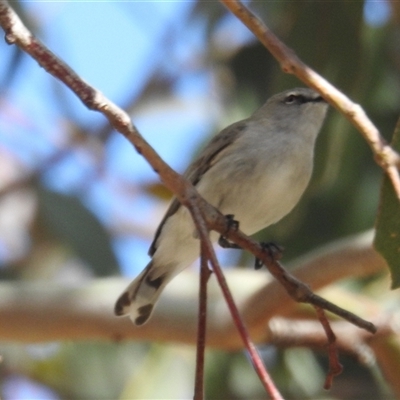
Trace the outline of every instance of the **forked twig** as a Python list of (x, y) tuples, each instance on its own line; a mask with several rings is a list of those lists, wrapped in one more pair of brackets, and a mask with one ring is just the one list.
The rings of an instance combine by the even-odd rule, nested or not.
[(371, 322), (367, 321), (352, 313), (332, 303), (313, 292), (310, 287), (298, 279), (288, 271), (276, 260), (272, 258), (268, 251), (257, 242), (249, 238), (240, 231), (236, 229), (232, 229), (228, 226), (227, 230), (223, 233), (224, 237), (234, 242), (242, 248), (248, 250), (264, 263), (271, 274), (280, 282), (287, 292), (295, 301), (310, 304), (331, 312), (359, 327), (366, 330), (371, 333), (376, 333), (376, 327)]
[(202, 242), (202, 248), (207, 256), (212, 267), (222, 292), (235, 324), (241, 337), (246, 349), (247, 349), (254, 368), (267, 392), (273, 400), (283, 400), (283, 398), (269, 375), (255, 346), (251, 339), (238, 310), (228, 286), (224, 275), (215, 254), (215, 252), (209, 237), (207, 228), (205, 224), (205, 220), (197, 207), (190, 211)]

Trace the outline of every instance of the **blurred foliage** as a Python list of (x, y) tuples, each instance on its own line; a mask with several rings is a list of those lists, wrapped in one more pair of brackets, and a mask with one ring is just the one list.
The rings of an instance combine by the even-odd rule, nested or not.
[[(392, 281), (392, 288), (400, 288), (400, 246), (399, 242), (400, 232), (400, 217), (396, 217), (400, 215), (400, 204), (389, 178), (385, 176), (383, 180), (382, 189), (382, 193), (376, 227), (375, 246), (384, 256), (387, 261), (391, 271)], [(391, 144), (398, 151), (400, 151), (400, 119), (396, 127)]]
[[(64, 153), (53, 162), (38, 160), (38, 167), (28, 171), (35, 179), (20, 179), (23, 162), (17, 163), (18, 171), (1, 191), (1, 201), (15, 190), (28, 189), (36, 196), (36, 205), (17, 238), (24, 244), (19, 252), (4, 243), (12, 236), (9, 229), (1, 228), (4, 253), (1, 274), (26, 279), (42, 279), (44, 266), (51, 264), (55, 274), (45, 275), (49, 281), (60, 278), (56, 272), (69, 268), (79, 281), (83, 269), (98, 277), (117, 273), (118, 261), (113, 249), (115, 242), (122, 237), (151, 241), (147, 231), (158, 221), (146, 221), (140, 226), (130, 223), (131, 204), (139, 192), (146, 192), (148, 203), (157, 202), (151, 214), (157, 219), (169, 196), (154, 179), (138, 183), (103, 173), (107, 159), (92, 152), (94, 148), (110, 147), (115, 136), (106, 124), (84, 124), (69, 111), (68, 100), (61, 91), (55, 91), (55, 104), (63, 117), (58, 128), (65, 130), (72, 143), (60, 147)], [(321, 2), (292, 0), (283, 2), (250, 2), (251, 8), (306, 62), (362, 106), (386, 138), (390, 140), (399, 112), (400, 97), (399, 24), (390, 14), (378, 25), (369, 24), (365, 17), (366, 2), (361, 1)], [(5, 344), (0, 350), (3, 357), (0, 373), (3, 389), (13, 374), (20, 373), (53, 389), (54, 398), (188, 398), (192, 396), (194, 363), (194, 350), (183, 346), (138, 344), (61, 343), (37, 356), (41, 346), (25, 347)], [(331, 110), (317, 144), (314, 177), (308, 190), (296, 209), (280, 223), (255, 236), (260, 239), (277, 241), (285, 246), (285, 262), (328, 241), (373, 227), (378, 204), (382, 173), (373, 160), (370, 149), (351, 125), (336, 110)], [(295, 77), (283, 74), (268, 52), (254, 40), (232, 46), (214, 39), (230, 14), (218, 2), (198, 1), (181, 25), (188, 31), (201, 23), (209, 46), (200, 49), (189, 49), (189, 61), (208, 71), (213, 78), (214, 100), (222, 112), (210, 116), (209, 136), (225, 125), (249, 114), (272, 94), (292, 86), (302, 86)], [(335, 382), (330, 393), (322, 391), (322, 380), (327, 367), (327, 358), (308, 349), (279, 349), (268, 347), (262, 354), (285, 398), (353, 399), (392, 398), (372, 369), (342, 354), (345, 371)], [(210, 351), (207, 356), (206, 389), (208, 399), (255, 399), (266, 397), (244, 354)], [(153, 71), (138, 92), (130, 93), (131, 84), (127, 82), (124, 104), (137, 118), (147, 111), (156, 119), (177, 100), (172, 92), (181, 81), (185, 68), (173, 70), (161, 65), (151, 65)], [(96, 173), (87, 175), (72, 189), (62, 182), (63, 194), (46, 187), (46, 177), (57, 170), (66, 157), (79, 158), (83, 153)], [(86, 194), (99, 177), (108, 183), (109, 190), (122, 196), (113, 216), (99, 216), (87, 209)], [(392, 293), (389, 300), (381, 293), (387, 290), (378, 278), (372, 282), (360, 281), (350, 289), (370, 294), (382, 311), (399, 306), (398, 293)], [(3, 93), (12, 88), (14, 75), (23, 67), (21, 52), (11, 49), (14, 55), (0, 80)], [(158, 43), (164, 59), (172, 58), (172, 41), (184, 40), (172, 30)], [(13, 2), (13, 6), (38, 33), (40, 28), (23, 3)], [(397, 233), (399, 221), (391, 219), (392, 205), (385, 206), (378, 224), (393, 224)], [(386, 181), (383, 188), (383, 203), (392, 202), (397, 207)], [(393, 262), (393, 285), (398, 287), (398, 257)], [(250, 255), (242, 254), (239, 266), (250, 263)], [(71, 270), (71, 259), (83, 261)], [(393, 364), (399, 368), (398, 357)], [(23, 212), (15, 207), (15, 214)], [(380, 287), (379, 295), (373, 288)], [(391, 352), (389, 344), (384, 351)], [(79, 131), (79, 141), (74, 139)]]
[(75, 197), (55, 192), (39, 186), (38, 189), (38, 213), (37, 218), (43, 225), (38, 228), (42, 241), (44, 236), (56, 238), (72, 248), (73, 251), (86, 263), (90, 266), (95, 275), (100, 276), (106, 276), (118, 272), (118, 264), (111, 245), (110, 236), (106, 231), (98, 219)]

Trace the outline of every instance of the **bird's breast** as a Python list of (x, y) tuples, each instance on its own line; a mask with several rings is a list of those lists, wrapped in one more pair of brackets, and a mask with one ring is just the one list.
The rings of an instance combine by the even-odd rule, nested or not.
[(269, 154), (269, 158), (261, 154), (254, 154), (246, 159), (238, 157), (236, 164), (232, 165), (235, 160), (231, 160), (231, 164), (223, 167), (219, 170), (215, 169), (198, 187), (200, 193), (212, 204), (218, 208), (224, 214), (233, 214), (240, 224), (240, 229), (247, 234), (252, 234), (278, 221), (291, 211), (299, 200), (309, 182), (312, 170), (312, 152), (301, 152), (294, 148), (292, 152), (288, 151), (278, 154)]

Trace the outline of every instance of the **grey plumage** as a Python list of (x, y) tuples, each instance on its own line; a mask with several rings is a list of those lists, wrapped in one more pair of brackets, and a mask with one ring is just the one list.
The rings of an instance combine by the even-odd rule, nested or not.
[[(250, 235), (280, 220), (295, 206), (306, 188), (312, 173), (314, 147), (315, 141), (326, 114), (327, 105), (319, 94), (308, 88), (298, 88), (274, 95), (259, 109), (248, 118), (230, 125), (213, 138), (184, 174), (206, 200), (216, 207), (224, 214), (233, 214), (243, 232)], [(163, 289), (171, 279), (198, 258), (200, 247), (193, 222), (187, 209), (174, 198), (157, 230), (149, 251), (152, 260), (136, 279), (131, 283), (117, 301), (115, 307), (116, 315), (129, 315), (136, 325), (141, 325), (148, 320)], [(211, 239), (215, 242), (219, 235), (211, 231)]]

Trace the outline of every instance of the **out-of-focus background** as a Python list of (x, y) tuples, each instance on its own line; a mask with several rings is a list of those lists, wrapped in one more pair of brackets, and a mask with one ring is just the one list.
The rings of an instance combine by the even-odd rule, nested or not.
[[(0, 277), (4, 280), (70, 284), (88, 282), (97, 277), (122, 275), (133, 277), (147, 264), (147, 248), (171, 196), (161, 185), (156, 174), (123, 137), (112, 130), (102, 116), (87, 110), (72, 94), (26, 55), (0, 41)], [(268, 52), (258, 43), (250, 32), (218, 2), (193, 1), (129, 2), (12, 2), (13, 6), (33, 32), (82, 77), (127, 111), (142, 134), (170, 165), (181, 173), (209, 137), (230, 123), (249, 115), (273, 93), (303, 84), (295, 78), (282, 73)], [(247, 3), (302, 59), (363, 107), (389, 141), (399, 114), (400, 94), (399, 3), (394, 1), (306, 2), (293, 1)], [(1, 343), (0, 385), (1, 399), (95, 399), (192, 398), (195, 355), (193, 347), (178, 344), (74, 342), (33, 344)], [(285, 246), (285, 262), (332, 240), (372, 228), (376, 214), (382, 173), (374, 162), (371, 152), (359, 134), (338, 112), (331, 109), (316, 148), (315, 172), (309, 188), (297, 208), (281, 222), (256, 236), (261, 239), (272, 239)], [(280, 349), (268, 346), (260, 348), (277, 384), (286, 398), (361, 399), (392, 398), (376, 365), (366, 366), (343, 354), (344, 372), (329, 393), (322, 390), (326, 361), (324, 353), (302, 348)], [(244, 354), (211, 351), (207, 354), (206, 389), (208, 399), (253, 399), (266, 397)], [(355, 291), (373, 292), (384, 308), (386, 299), (375, 294), (389, 289), (379, 278), (345, 283)], [(219, 251), (224, 266), (251, 267), (252, 257), (236, 251)], [(399, 303), (398, 298), (391, 296), (390, 308)]]

